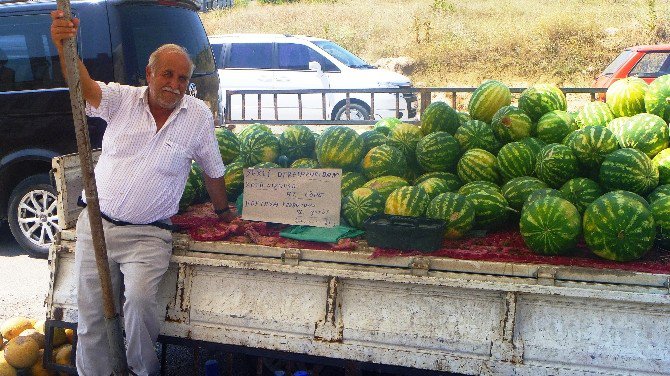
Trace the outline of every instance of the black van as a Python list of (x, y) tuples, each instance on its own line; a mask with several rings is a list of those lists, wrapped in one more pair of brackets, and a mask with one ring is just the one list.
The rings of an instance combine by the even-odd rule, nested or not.
[[(68, 90), (63, 78), (56, 50), (50, 39), (50, 12), (58, 7), (55, 1), (14, 1), (0, 0), (0, 217), (7, 220), (14, 236), (21, 246), (34, 255), (45, 255), (58, 229), (56, 206), (56, 192), (49, 177), (52, 157), (77, 151)], [(75, 1), (70, 2), (73, 14), (81, 20), (78, 41), (79, 53), (93, 78), (100, 81), (137, 85), (146, 85), (145, 69), (150, 53), (163, 43), (176, 43), (186, 48), (196, 64), (188, 93), (206, 101), (218, 119), (218, 77), (208, 39), (197, 12), (201, 8), (199, 2), (183, 0), (99, 0)], [(92, 146), (99, 149), (106, 124), (98, 118), (88, 120)]]

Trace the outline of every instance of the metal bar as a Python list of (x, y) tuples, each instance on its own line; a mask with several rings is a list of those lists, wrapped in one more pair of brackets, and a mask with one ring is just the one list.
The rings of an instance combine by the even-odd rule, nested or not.
[[(242, 108), (242, 118), (243, 120), (246, 119), (245, 113), (246, 111), (246, 103), (245, 105), (246, 100), (246, 96), (245, 94), (241, 94)], [(231, 112), (230, 110), (229, 112)]]
[(262, 102), (261, 98), (262, 94), (260, 93), (257, 94), (258, 102), (258, 119), (259, 121), (262, 117)]
[(350, 113), (350, 105), (351, 103), (350, 98), (350, 94), (348, 91), (346, 94), (346, 114), (347, 120), (351, 120)]
[[(231, 107), (231, 93), (227, 90), (225, 96), (226, 97), (226, 101), (225, 101), (227, 108), (224, 109), (224, 116), (225, 122), (226, 124), (230, 123), (231, 119), (232, 118), (230, 109)], [(241, 97), (244, 98), (244, 96)]]
[(375, 111), (375, 93), (370, 93), (371, 99), (371, 105), (370, 116), (370, 120), (374, 120), (376, 118), (374, 117)]
[(326, 107), (326, 94), (324, 91), (322, 94), (322, 106), (323, 120), (327, 120)]
[(274, 95), (273, 93), (274, 107), (274, 112), (275, 120), (278, 120), (278, 95), (276, 92)]
[[(405, 88), (391, 88), (347, 89), (294, 89), (274, 90), (270, 89), (256, 90), (231, 90), (230, 92), (235, 95), (248, 94), (295, 94), (299, 93), (306, 94), (341, 93), (339, 94), (354, 93), (406, 93), (411, 94), (417, 91), (427, 91), (432, 93), (437, 92), (447, 92), (470, 93), (475, 91), (477, 87), (425, 87), (421, 88), (411, 87)], [(606, 92), (607, 88), (575, 87), (561, 87), (560, 89), (565, 93), (602, 93)], [(521, 93), (527, 88), (523, 87), (512, 87), (508, 89), (513, 93)]]
[(456, 109), (457, 103), (457, 93), (458, 92), (454, 91), (452, 93), (451, 103), (452, 101), (452, 108)]
[(302, 94), (300, 93), (298, 93), (298, 100), (299, 116), (299, 120), (302, 120), (303, 116), (302, 96)]
[(419, 114), (423, 114), (426, 108), (430, 105), (431, 101), (431, 92), (426, 88), (422, 88), (419, 90), (420, 96), (420, 109)]
[(395, 93), (395, 111), (396, 109), (395, 115), (396, 113), (396, 118), (398, 118), (400, 117), (399, 104), (400, 103), (399, 99), (400, 93)]

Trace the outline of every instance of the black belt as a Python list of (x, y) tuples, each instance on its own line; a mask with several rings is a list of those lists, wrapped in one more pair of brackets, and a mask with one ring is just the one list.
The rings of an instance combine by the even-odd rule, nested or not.
[[(117, 226), (127, 226), (148, 225), (160, 228), (166, 230), (171, 231), (176, 230), (174, 226), (168, 223), (160, 221), (157, 221), (146, 224), (136, 224), (124, 221), (114, 219), (101, 212), (101, 217), (107, 221)], [(81, 196), (79, 196), (76, 204), (80, 207), (85, 208), (87, 205), (83, 200)]]

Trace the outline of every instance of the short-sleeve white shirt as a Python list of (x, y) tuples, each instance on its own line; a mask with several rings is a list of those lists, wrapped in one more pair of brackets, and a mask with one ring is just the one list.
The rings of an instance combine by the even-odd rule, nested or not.
[(95, 168), (96, 180), (101, 211), (112, 218), (138, 224), (144, 224), (168, 218), (177, 213), (178, 205), (188, 177), (192, 160), (196, 161), (209, 177), (216, 178), (223, 176), (225, 170), (215, 137), (212, 113), (202, 101), (186, 94), (161, 129), (156, 133), (157, 126), (148, 106), (148, 87), (135, 87), (113, 83), (107, 84), (98, 82), (102, 92), (102, 100), (97, 109), (87, 104), (86, 111), (87, 116), (103, 118), (107, 123), (102, 143), (102, 153)]

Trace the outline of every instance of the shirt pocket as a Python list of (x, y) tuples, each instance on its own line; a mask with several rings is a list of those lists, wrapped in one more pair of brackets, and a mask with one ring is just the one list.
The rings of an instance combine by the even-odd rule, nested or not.
[(173, 141), (167, 140), (161, 148), (157, 162), (158, 164), (157, 169), (163, 174), (173, 176), (183, 175), (186, 170), (190, 167), (191, 158), (186, 149), (181, 145)]

